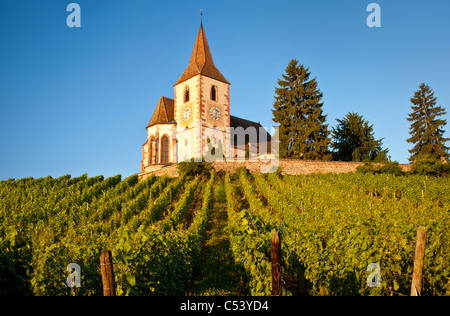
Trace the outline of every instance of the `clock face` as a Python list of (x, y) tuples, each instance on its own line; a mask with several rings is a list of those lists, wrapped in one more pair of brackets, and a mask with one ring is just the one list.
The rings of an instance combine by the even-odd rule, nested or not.
[(182, 117), (183, 121), (188, 121), (190, 119), (191, 115), (191, 111), (190, 107), (186, 107), (186, 109), (185, 107), (182, 113)]
[(210, 111), (210, 115), (212, 119), (216, 120), (216, 121), (220, 119), (220, 111), (217, 107), (213, 106), (214, 107), (211, 107)]

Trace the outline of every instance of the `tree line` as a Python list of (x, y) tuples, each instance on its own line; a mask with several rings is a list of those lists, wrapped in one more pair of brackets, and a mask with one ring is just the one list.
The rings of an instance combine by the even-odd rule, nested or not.
[[(336, 120), (338, 124), (330, 129), (323, 110), (323, 94), (318, 87), (317, 77), (312, 79), (310, 69), (294, 58), (289, 63), (281, 77), (277, 82), (275, 93), (272, 113), (274, 122), (279, 124), (279, 156), (283, 159), (324, 160), (368, 162), (390, 162), (389, 149), (383, 147), (383, 139), (376, 139), (373, 127), (360, 113), (349, 112), (342, 118)], [(434, 95), (434, 91), (426, 84), (422, 83), (411, 99), (411, 111), (406, 118), (410, 123), (408, 143), (412, 144), (413, 148), (409, 150), (411, 163), (426, 161), (433, 163), (437, 161), (447, 162), (449, 157), (449, 149), (445, 143), (450, 139), (444, 137), (446, 121), (443, 117), (446, 113), (442, 106), (437, 106), (437, 99)]]

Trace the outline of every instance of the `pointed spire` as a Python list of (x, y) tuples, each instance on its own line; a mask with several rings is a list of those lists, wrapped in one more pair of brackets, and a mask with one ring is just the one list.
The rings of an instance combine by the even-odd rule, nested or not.
[(184, 72), (175, 84), (176, 85), (195, 76), (199, 74), (230, 84), (215, 66), (213, 61), (207, 40), (205, 34), (203, 26), (201, 21), (200, 28), (197, 37), (188, 66)]

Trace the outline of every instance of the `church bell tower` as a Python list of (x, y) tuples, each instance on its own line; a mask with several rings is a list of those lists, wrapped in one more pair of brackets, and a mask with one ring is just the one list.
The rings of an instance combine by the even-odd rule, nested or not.
[(218, 147), (221, 141), (223, 149), (228, 147), (229, 141), (227, 134), (227, 129), (230, 125), (230, 84), (214, 64), (203, 26), (201, 23), (188, 66), (174, 85), (174, 114), (177, 125), (177, 136), (178, 162), (205, 156), (208, 149), (207, 143), (211, 142), (213, 147)]

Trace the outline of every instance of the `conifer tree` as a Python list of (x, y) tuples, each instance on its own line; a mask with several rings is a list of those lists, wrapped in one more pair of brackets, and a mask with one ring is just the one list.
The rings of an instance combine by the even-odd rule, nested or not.
[(382, 139), (376, 140), (374, 136), (373, 125), (369, 125), (369, 122), (363, 118), (363, 116), (356, 113), (349, 112), (343, 119), (337, 119), (338, 125), (334, 127), (332, 132), (333, 138), (331, 146), (333, 149), (333, 160), (350, 161), (363, 161), (386, 162), (388, 150), (382, 148)]
[(273, 121), (279, 124), (279, 152), (280, 158), (289, 158), (311, 160), (328, 160), (332, 157), (328, 150), (328, 146), (330, 142), (329, 135), (328, 126), (325, 122), (326, 118), (322, 109), (323, 103), (321, 102), (323, 95), (317, 86), (316, 78), (310, 79), (310, 70), (293, 58), (289, 63), (281, 79), (278, 80), (278, 87), (275, 88), (274, 107), (272, 111), (274, 116)]
[(436, 98), (432, 89), (427, 85), (423, 83), (419, 86), (419, 90), (415, 91), (414, 96), (410, 100), (413, 105), (411, 107), (413, 112), (408, 114), (407, 120), (411, 122), (410, 129), (410, 133), (411, 137), (406, 142), (414, 144), (414, 147), (409, 151), (411, 155), (409, 159), (413, 163), (418, 156), (427, 156), (436, 160), (442, 157), (448, 158), (448, 148), (444, 144), (450, 139), (442, 137), (445, 132), (442, 128), (446, 125), (446, 120), (440, 117), (446, 115), (445, 109), (440, 106), (436, 106)]

